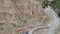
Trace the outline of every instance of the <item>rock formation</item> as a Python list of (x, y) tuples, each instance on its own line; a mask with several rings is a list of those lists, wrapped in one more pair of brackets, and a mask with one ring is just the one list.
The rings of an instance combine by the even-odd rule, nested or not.
[[(34, 31), (37, 32), (39, 31), (35, 31), (35, 30), (41, 28), (39, 29), (43, 29), (42, 33), (43, 32), (42, 34), (44, 34), (44, 28), (49, 28), (49, 26), (48, 26), (51, 22), (53, 20), (53, 16), (48, 13), (45, 12), (41, 5), (44, 0), (36, 1), (38, 0), (0, 0), (0, 34), (21, 34), (25, 32), (28, 32), (30, 34), (34, 34)], [(49, 31), (46, 29), (45, 29), (45, 30)], [(41, 34), (39, 33), (37, 33), (37, 34)], [(35, 33), (35, 34), (36, 34), (36, 33)]]

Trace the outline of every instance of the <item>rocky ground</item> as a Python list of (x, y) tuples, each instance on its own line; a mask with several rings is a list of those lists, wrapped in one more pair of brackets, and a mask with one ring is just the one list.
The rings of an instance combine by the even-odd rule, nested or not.
[[(51, 20), (53, 20), (53, 18), (52, 18), (53, 16), (52, 16), (44, 12), (42, 6), (41, 5), (43, 1), (43, 0), (39, 2), (39, 1), (36, 1), (36, 0), (0, 0), (0, 34), (22, 34), (23, 32), (27, 32), (31, 34), (31, 33), (33, 34), (40, 34), (41, 33), (41, 34), (47, 34), (48, 31), (49, 31), (48, 26), (47, 26), (51, 22)], [(32, 30), (34, 30), (33, 33), (32, 33)], [(35, 28), (36, 30), (34, 30)], [(39, 28), (39, 27), (41, 27)], [(40, 29), (40, 28), (42, 28)], [(46, 30), (46, 32), (45, 31)], [(36, 29), (37, 28), (37, 29)]]
[[(55, 34), (60, 34), (60, 25), (59, 26), (55, 31)], [(60, 24), (60, 22), (58, 23)]]

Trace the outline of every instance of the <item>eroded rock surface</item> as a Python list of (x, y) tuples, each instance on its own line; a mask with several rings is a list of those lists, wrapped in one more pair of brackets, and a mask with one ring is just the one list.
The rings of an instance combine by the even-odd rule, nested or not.
[[(40, 2), (36, 0), (0, 0), (0, 34), (22, 34), (24, 32), (28, 32), (30, 34), (29, 31), (30, 31), (36, 27), (38, 26), (47, 26), (51, 21), (52, 20), (54, 19), (51, 17), (54, 17), (50, 15), (46, 13), (45, 13), (41, 5), (41, 2), (43, 2), (43, 0), (40, 0)], [(34, 32), (31, 34), (34, 34), (35, 31), (35, 29)], [(43, 28), (45, 27), (41, 27)], [(38, 34), (40, 33), (41, 32), (38, 33)], [(39, 31), (36, 31), (37, 32)], [(36, 34), (37, 34), (37, 33), (35, 33)]]

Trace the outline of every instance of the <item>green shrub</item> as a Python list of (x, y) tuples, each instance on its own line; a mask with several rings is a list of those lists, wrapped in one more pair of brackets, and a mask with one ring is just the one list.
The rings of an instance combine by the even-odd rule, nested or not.
[(51, 6), (54, 8), (60, 9), (60, 0), (53, 0), (55, 1), (51, 3)]

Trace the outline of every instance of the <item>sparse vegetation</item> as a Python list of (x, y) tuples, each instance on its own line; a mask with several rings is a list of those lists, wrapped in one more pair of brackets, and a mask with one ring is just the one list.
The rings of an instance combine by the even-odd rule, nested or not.
[(55, 8), (60, 9), (60, 0), (53, 0), (55, 1), (51, 3), (51, 6)]
[[(55, 9), (60, 9), (60, 0), (53, 0), (50, 5), (51, 6)], [(48, 7), (48, 1), (44, 1), (42, 5), (44, 9), (47, 5)], [(59, 18), (60, 17), (60, 13), (58, 13)], [(57, 10), (57, 12), (58, 12), (58, 11)]]
[(20, 28), (25, 26), (25, 25), (18, 23), (20, 24), (13, 24), (12, 22), (12, 25), (16, 28)]
[(3, 26), (4, 24), (5, 23), (0, 23), (0, 26)]

